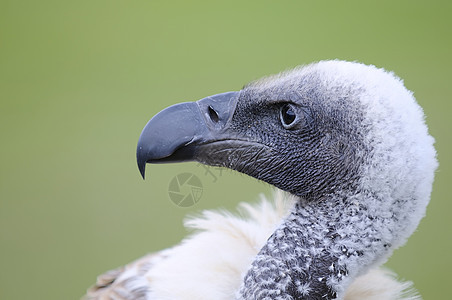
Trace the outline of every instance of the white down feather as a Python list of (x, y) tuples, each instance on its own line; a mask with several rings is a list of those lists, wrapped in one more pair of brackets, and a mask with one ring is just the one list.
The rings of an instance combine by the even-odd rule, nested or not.
[[(204, 211), (200, 217), (190, 218), (185, 222), (186, 228), (198, 230), (177, 246), (155, 254), (151, 254), (131, 263), (123, 268), (111, 271), (99, 277), (97, 285), (89, 290), (87, 299), (132, 299), (167, 300), (229, 300), (234, 299), (246, 272), (256, 255), (279, 224), (293, 207), (294, 197), (277, 189), (272, 201), (262, 196), (260, 202), (254, 205), (242, 202), (239, 206), (240, 216), (223, 211)], [(355, 280), (349, 287), (344, 300), (411, 300), (420, 299), (413, 290), (411, 282), (398, 282), (390, 271), (382, 269), (373, 269)]]

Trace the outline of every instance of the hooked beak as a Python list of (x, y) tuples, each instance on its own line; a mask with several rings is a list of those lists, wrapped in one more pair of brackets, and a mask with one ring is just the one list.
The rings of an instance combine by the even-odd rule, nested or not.
[(220, 140), (225, 137), (228, 125), (234, 113), (239, 93), (240, 92), (228, 92), (207, 97), (195, 102), (187, 102), (174, 105), (163, 110), (153, 117), (144, 128), (139, 138), (136, 155), (138, 167), (144, 180), (145, 174), (146, 163), (162, 163), (191, 161), (196, 160), (197, 152), (198, 148), (205, 144)]

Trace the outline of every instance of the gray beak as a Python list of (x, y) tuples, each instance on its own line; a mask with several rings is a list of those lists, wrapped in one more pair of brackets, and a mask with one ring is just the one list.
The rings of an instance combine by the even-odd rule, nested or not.
[(195, 102), (187, 102), (174, 105), (163, 110), (153, 117), (144, 128), (139, 138), (137, 146), (137, 165), (144, 180), (145, 172), (146, 163), (162, 163), (191, 161), (196, 160), (197, 149), (202, 145), (221, 139), (230, 121), (235, 110), (239, 92), (228, 92), (207, 97)]

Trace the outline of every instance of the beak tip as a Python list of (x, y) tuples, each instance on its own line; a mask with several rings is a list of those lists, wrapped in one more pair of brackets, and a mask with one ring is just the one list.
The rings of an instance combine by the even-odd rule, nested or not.
[(143, 151), (142, 147), (138, 146), (137, 149), (137, 162), (138, 168), (143, 179), (144, 181), (145, 177), (145, 172), (147, 159), (143, 156)]
[(140, 163), (142, 162), (138, 163), (138, 167), (141, 175), (144, 181), (145, 179), (145, 172), (146, 162), (142, 163)]

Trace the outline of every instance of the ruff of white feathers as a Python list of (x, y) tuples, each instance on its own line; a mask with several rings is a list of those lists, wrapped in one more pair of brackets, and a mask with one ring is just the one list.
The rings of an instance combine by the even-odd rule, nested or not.
[[(191, 300), (195, 299), (202, 300), (230, 300), (235, 298), (244, 276), (252, 261), (271, 235), (293, 206), (295, 199), (290, 195), (279, 190), (274, 193), (273, 201), (263, 197), (258, 204), (241, 203), (239, 207), (240, 215), (235, 215), (222, 211), (204, 211), (200, 217), (190, 218), (185, 222), (187, 228), (197, 230), (179, 245), (155, 254), (151, 254), (131, 263), (123, 268), (111, 271), (99, 277), (96, 286), (90, 289), (87, 299), (116, 299)], [(382, 269), (371, 269), (365, 274), (355, 279), (346, 291), (345, 300), (411, 300), (420, 299), (413, 288), (411, 282), (399, 282), (390, 271)]]

